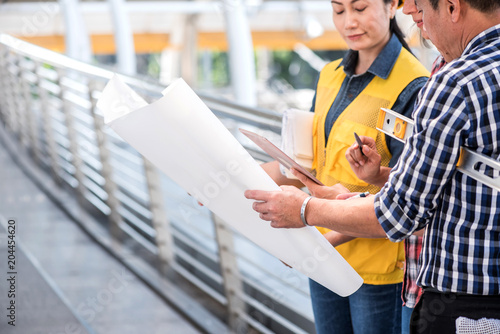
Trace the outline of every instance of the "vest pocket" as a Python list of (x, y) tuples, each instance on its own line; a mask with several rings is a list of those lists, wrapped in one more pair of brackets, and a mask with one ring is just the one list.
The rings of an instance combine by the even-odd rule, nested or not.
[(376, 140), (378, 132), (376, 129), (348, 120), (343, 120), (340, 124), (336, 124), (330, 134), (327, 146), (326, 154), (325, 169), (328, 175), (339, 181), (345, 185), (368, 186), (368, 183), (360, 180), (352, 170), (345, 156), (346, 151), (355, 141), (354, 132), (361, 136), (365, 136), (370, 137)]

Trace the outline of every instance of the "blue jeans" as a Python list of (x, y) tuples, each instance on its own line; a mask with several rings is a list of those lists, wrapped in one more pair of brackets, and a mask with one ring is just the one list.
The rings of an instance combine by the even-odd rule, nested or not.
[(401, 319), (402, 319), (401, 326), (401, 333), (404, 334), (409, 334), (410, 328), (410, 319), (413, 309), (405, 306), (402, 306), (402, 310)]
[(376, 285), (363, 284), (359, 290), (350, 296), (346, 297), (341, 297), (333, 292), (312, 280), (309, 280), (310, 290), (317, 334), (334, 334), (341, 333), (372, 334), (401, 334), (401, 311), (402, 307), (401, 294), (402, 284)]

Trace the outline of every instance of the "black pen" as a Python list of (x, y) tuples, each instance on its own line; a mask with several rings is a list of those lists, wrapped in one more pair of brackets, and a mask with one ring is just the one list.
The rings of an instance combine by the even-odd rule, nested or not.
[(361, 140), (358, 135), (357, 135), (355, 131), (354, 133), (355, 139), (358, 144), (360, 151), (363, 156), (365, 156), (365, 154), (364, 154), (362, 149), (363, 145), (363, 144)]

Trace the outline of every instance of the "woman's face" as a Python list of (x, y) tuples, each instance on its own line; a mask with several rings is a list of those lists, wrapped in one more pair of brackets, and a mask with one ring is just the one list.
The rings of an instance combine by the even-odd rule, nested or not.
[(390, 37), (390, 18), (394, 16), (396, 11), (397, 1), (395, 0), (390, 4), (386, 4), (381, 0), (331, 0), (333, 11), (333, 21), (337, 29), (348, 45), (349, 48), (356, 51), (363, 51), (373, 49), (381, 49), (388, 41)]
[(428, 39), (428, 35), (424, 28), (423, 27), (422, 15), (422, 11), (418, 10), (415, 3), (415, 0), (405, 0), (403, 7), (403, 13), (407, 15), (411, 15), (413, 20), (419, 29), (421, 30), (423, 38)]

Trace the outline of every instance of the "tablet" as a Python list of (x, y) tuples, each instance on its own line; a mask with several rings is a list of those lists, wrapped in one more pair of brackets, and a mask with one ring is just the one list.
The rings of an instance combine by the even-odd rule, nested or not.
[(250, 139), (263, 150), (268, 154), (275, 159), (287, 169), (291, 169), (292, 167), (299, 171), (303, 174), (307, 176), (312, 181), (319, 185), (323, 185), (324, 184), (303, 167), (287, 155), (280, 149), (272, 143), (266, 138), (253, 132), (241, 128), (238, 130)]

